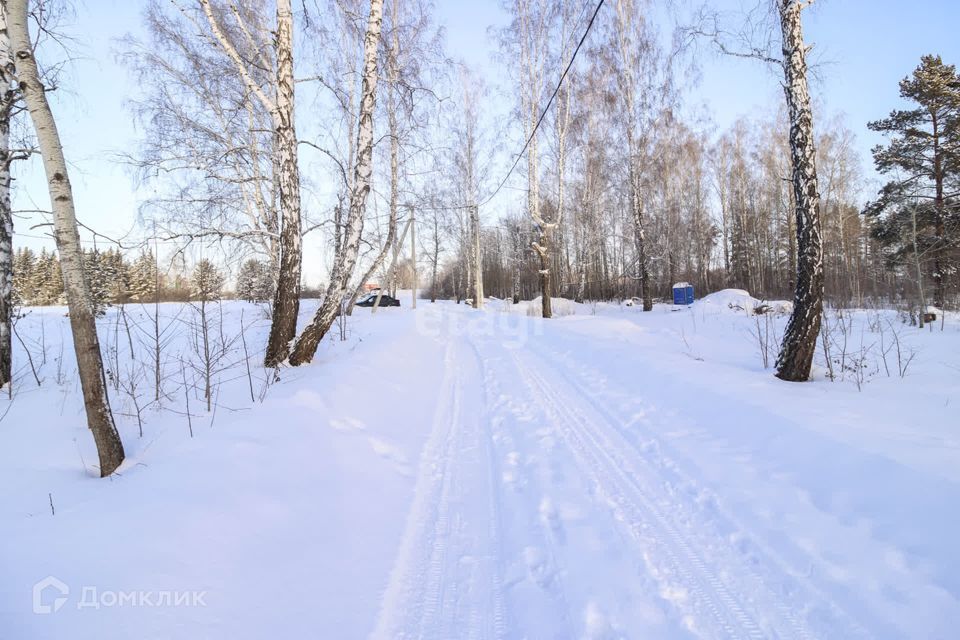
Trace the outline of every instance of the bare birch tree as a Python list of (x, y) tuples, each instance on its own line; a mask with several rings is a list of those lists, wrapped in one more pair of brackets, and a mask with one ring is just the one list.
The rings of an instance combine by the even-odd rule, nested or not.
[(0, 93), (0, 157), (0, 388), (11, 382), (12, 368), (13, 258), (13, 219), (11, 201), (11, 170), (12, 156), (10, 141), (11, 118), (16, 94), (12, 84), (14, 64), (12, 48), (7, 25), (7, 10), (4, 2), (0, 2)]
[(557, 223), (556, 219), (546, 220), (543, 214), (540, 190), (540, 166), (539, 147), (534, 131), (538, 121), (544, 80), (551, 8), (545, 2), (517, 2), (521, 44), (521, 62), (524, 74), (524, 85), (521, 90), (522, 96), (524, 132), (526, 136), (533, 136), (528, 149), (527, 163), (528, 179), (528, 212), (538, 234), (537, 238), (530, 244), (539, 259), (539, 279), (541, 298), (541, 314), (543, 318), (552, 318), (552, 296), (550, 262), (550, 241)]
[(809, 6), (811, 0), (776, 0), (783, 40), (783, 54), (784, 88), (790, 123), (790, 144), (797, 241), (797, 275), (793, 312), (788, 323), (777, 360), (777, 377), (789, 381), (806, 381), (809, 377), (822, 319), (824, 285), (819, 192), (816, 165), (816, 153), (813, 130), (813, 119), (807, 80), (806, 46), (803, 36), (801, 13), (804, 7)]
[(483, 307), (484, 294), (483, 273), (483, 258), (479, 209), (479, 185), (480, 179), (479, 152), (480, 102), (483, 91), (480, 81), (467, 67), (461, 65), (459, 81), (460, 86), (459, 99), (460, 111), (455, 115), (456, 121), (452, 129), (454, 145), (453, 154), (453, 164), (456, 171), (454, 188), (460, 202), (468, 203), (465, 209), (460, 211), (464, 218), (461, 228), (461, 242), (468, 273), (467, 289), (472, 300), (472, 306), (478, 309)]
[(343, 298), (357, 261), (373, 167), (374, 124), (373, 120), (378, 76), (377, 60), (383, 19), (383, 0), (371, 0), (369, 16), (364, 41), (364, 62), (356, 147), (357, 153), (351, 188), (349, 208), (344, 226), (343, 239), (334, 261), (326, 294), (313, 319), (297, 339), (289, 358), (290, 364), (297, 366), (311, 361), (320, 341), (329, 330), (341, 310)]
[(661, 75), (662, 56), (647, 13), (651, 10), (647, 0), (616, 0), (616, 14), (612, 35), (616, 77), (623, 113), (623, 122), (628, 165), (627, 172), (629, 195), (629, 208), (633, 224), (637, 278), (644, 311), (652, 310), (652, 290), (649, 274), (645, 195), (644, 191), (645, 163), (649, 162), (647, 149), (648, 137), (655, 127), (657, 118), (669, 94), (669, 85)]
[(101, 477), (110, 476), (124, 460), (124, 450), (109, 405), (100, 348), (90, 296), (82, 266), (82, 254), (74, 206), (73, 195), (59, 133), (40, 78), (28, 26), (28, 0), (7, 0), (8, 32), (13, 51), (16, 77), (36, 133), (43, 161), (53, 213), (54, 231), (70, 315), (70, 322), (87, 419), (98, 450)]
[[(276, 292), (274, 298), (271, 328), (265, 355), (265, 366), (276, 366), (288, 356), (291, 342), (296, 334), (302, 264), (302, 246), (300, 179), (297, 157), (298, 142), (295, 129), (294, 112), (293, 19), (291, 0), (277, 0), (275, 44), (276, 66), (275, 95), (271, 96), (255, 78), (250, 68), (252, 63), (242, 57), (222, 27), (211, 0), (199, 0), (214, 39), (233, 62), (237, 72), (250, 93), (260, 102), (270, 115), (273, 128), (275, 181), (280, 211), (280, 253)], [(231, 9), (238, 27), (248, 39), (252, 38), (241, 14), (232, 5)]]
[[(274, 183), (274, 140), (270, 114), (244, 84), (233, 63), (219, 45), (212, 46), (206, 19), (199, 4), (175, 4), (167, 0), (150, 0), (143, 11), (144, 40), (126, 37), (123, 58), (142, 91), (129, 101), (143, 135), (138, 150), (123, 157), (136, 171), (137, 179), (153, 188), (139, 211), (147, 227), (155, 226), (154, 233), (186, 243), (199, 240), (218, 240), (229, 249), (260, 254), (269, 261), (275, 279), (280, 259), (278, 205)], [(238, 0), (231, 4), (247, 28), (244, 32), (237, 27), (226, 33), (244, 58), (258, 62), (250, 67), (253, 77), (272, 96), (275, 92), (275, 57), (269, 16), (254, 0)]]
[[(534, 249), (541, 260), (541, 269), (545, 260), (549, 266), (551, 253), (557, 252), (554, 246), (554, 235), (564, 222), (568, 156), (571, 104), (575, 79), (572, 74), (559, 87), (556, 100), (556, 108), (553, 116), (556, 171), (556, 207), (555, 214), (549, 222), (538, 223), (540, 237), (534, 244)], [(572, 3), (567, 0), (559, 0), (555, 11), (558, 16), (558, 37), (559, 45), (556, 49), (556, 66), (562, 69), (570, 58), (575, 46), (574, 20)], [(562, 284), (557, 273), (551, 280), (549, 270), (546, 276), (546, 283), (541, 285), (541, 292), (546, 300)], [(541, 311), (551, 311), (545, 305)]]
[(387, 134), (390, 142), (389, 153), (389, 178), (388, 227), (386, 237), (381, 248), (354, 289), (348, 304), (347, 313), (352, 313), (354, 304), (368, 281), (381, 269), (390, 251), (395, 249), (399, 211), (400, 169), (401, 160), (400, 155), (401, 135), (398, 111), (402, 108), (400, 96), (400, 54), (400, 19), (399, 0), (390, 0), (389, 43), (386, 47), (387, 86), (386, 97)]
[(527, 183), (526, 204), (527, 214), (538, 231), (537, 238), (529, 245), (536, 251), (540, 264), (538, 275), (542, 298), (542, 314), (545, 319), (551, 317), (550, 291), (550, 238), (556, 225), (555, 220), (546, 220), (543, 215), (540, 189), (541, 167), (540, 146), (534, 132), (540, 119), (551, 28), (551, 22), (554, 15), (553, 8), (548, 0), (514, 0), (508, 5), (514, 21), (501, 33), (501, 47), (511, 64), (516, 64), (519, 116), (524, 137), (529, 140), (526, 155), (526, 175)]

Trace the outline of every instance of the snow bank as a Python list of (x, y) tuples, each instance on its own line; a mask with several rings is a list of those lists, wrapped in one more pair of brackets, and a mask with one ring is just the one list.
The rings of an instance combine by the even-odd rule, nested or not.
[(698, 307), (708, 310), (723, 312), (732, 311), (749, 315), (765, 313), (773, 313), (779, 315), (785, 315), (791, 313), (793, 309), (793, 302), (778, 300), (761, 300), (753, 297), (744, 289), (725, 289), (706, 296), (695, 303)]
[[(499, 300), (493, 299), (488, 301), (489, 308), (504, 312), (519, 314), (534, 317), (542, 317), (542, 295), (530, 300), (523, 300), (514, 305), (511, 300)], [(551, 305), (554, 318), (584, 313), (585, 305), (565, 298), (551, 297)]]
[[(32, 352), (42, 386), (36, 385), (21, 346), (15, 352), (16, 372), (12, 403), (5, 388), (0, 399), (0, 520), (5, 534), (0, 556), (0, 637), (37, 639), (110, 637), (169, 638), (363, 637), (377, 614), (378, 598), (394, 556), (412, 494), (413, 475), (430, 424), (443, 367), (444, 349), (435, 337), (416, 329), (414, 314), (403, 308), (376, 314), (358, 313), (347, 320), (347, 341), (341, 342), (336, 329), (321, 343), (313, 366), (281, 369), (276, 383), (260, 365), (268, 327), (258, 305), (229, 301), (214, 307), (217, 350), (222, 326), (229, 352), (217, 365), (213, 410), (207, 412), (195, 364), (196, 315), (187, 305), (163, 304), (160, 309), (164, 343), (164, 396), (154, 404), (148, 335), (152, 307), (126, 306), (132, 343), (113, 307), (98, 323), (108, 376), (118, 369), (124, 381), (136, 374), (136, 398), (142, 410), (142, 437), (130, 393), (110, 387), (112, 405), (128, 457), (114, 477), (97, 479), (93, 441), (84, 421), (66, 318), (60, 310), (36, 308), (18, 322), (18, 332)], [(243, 327), (253, 377), (248, 382), (239, 334)], [(300, 326), (313, 314), (316, 301), (303, 301)], [(31, 591), (39, 584), (40, 591), (31, 605)]]
[[(553, 300), (560, 322), (536, 321), (541, 301), (489, 301), (485, 313), (446, 301), (347, 317), (345, 341), (325, 339), (312, 366), (274, 371), (260, 367), (267, 328), (261, 307), (238, 302), (216, 305), (213, 332), (218, 353), (212, 411), (207, 411), (197, 362), (197, 312), (186, 305), (160, 305), (165, 357), (162, 400), (153, 402), (150, 340), (152, 309), (131, 305), (98, 321), (116, 417), (129, 457), (116, 476), (100, 480), (70, 353), (68, 321), (58, 309), (34, 309), (18, 322), (13, 397), (0, 396), (0, 524), (0, 638), (184, 637), (241, 640), (269, 637), (374, 638), (423, 637), (842, 638), (949, 638), (960, 624), (960, 520), (960, 446), (955, 428), (960, 322), (954, 313), (935, 331), (908, 326), (892, 311), (844, 311), (845, 327), (834, 321), (834, 379), (801, 384), (779, 382), (762, 363), (759, 348), (774, 349), (787, 319), (771, 313), (763, 322), (745, 314), (760, 304), (745, 291), (727, 290), (696, 303), (707, 312), (674, 313), (664, 303), (653, 314), (615, 304)], [(313, 313), (317, 301), (304, 301), (302, 323)], [(23, 352), (32, 352), (38, 383)]]

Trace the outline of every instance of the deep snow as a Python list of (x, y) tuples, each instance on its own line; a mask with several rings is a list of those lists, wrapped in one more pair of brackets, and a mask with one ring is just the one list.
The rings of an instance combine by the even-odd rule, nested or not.
[[(537, 319), (538, 301), (516, 305), (491, 300), (483, 312), (445, 302), (369, 312), (360, 309), (348, 324), (347, 341), (326, 340), (313, 366), (281, 370), (278, 383), (257, 366), (267, 327), (255, 305), (225, 303), (212, 413), (204, 410), (197, 373), (179, 362), (196, 358), (186, 307), (163, 305), (166, 399), (144, 411), (141, 438), (132, 399), (146, 406), (154, 394), (150, 375), (139, 376), (136, 391), (112, 393), (129, 459), (114, 478), (96, 479), (95, 454), (72, 371), (68, 328), (61, 308), (34, 309), (17, 324), (43, 381), (39, 388), (27, 367), (19, 366), (13, 401), (0, 400), (0, 523), (0, 638), (497, 638), (952, 638), (960, 621), (960, 436), (955, 407), (960, 389), (960, 321), (922, 332), (901, 323), (894, 312), (850, 312), (844, 353), (839, 321), (834, 325), (833, 382), (820, 354), (816, 382), (795, 385), (775, 380), (760, 354), (766, 332), (775, 347), (786, 317), (750, 315), (757, 303), (744, 292), (726, 291), (682, 310), (662, 305), (646, 315), (637, 307), (557, 301), (555, 320)], [(150, 367), (146, 307), (129, 306), (130, 339), (115, 308), (100, 323), (106, 360), (122, 379)], [(34, 614), (34, 585), (50, 575), (70, 589), (57, 612)], [(241, 311), (253, 369), (248, 379), (239, 340)], [(55, 604), (56, 584), (39, 593), (40, 607)], [(184, 396), (183, 377), (191, 391), (189, 423)]]

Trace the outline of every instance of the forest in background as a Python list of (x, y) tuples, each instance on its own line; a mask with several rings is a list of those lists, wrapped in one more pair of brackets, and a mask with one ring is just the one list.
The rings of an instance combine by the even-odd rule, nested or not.
[[(587, 18), (571, 3), (542, 1), (505, 4), (514, 21), (495, 36), (515, 86), (486, 87), (475, 71), (451, 59), (429, 3), (406, 3), (386, 12), (380, 57), (382, 93), (374, 117), (386, 130), (373, 149), (371, 177), (375, 212), (364, 229), (355, 279), (390, 283), (385, 245), (395, 243), (409, 211), (418, 211), (419, 283), (427, 297), (471, 299), (471, 273), (478, 263), (487, 296), (529, 298), (539, 295), (541, 262), (534, 246), (548, 228), (552, 246), (547, 257), (555, 295), (575, 299), (621, 299), (641, 295), (630, 168), (637, 163), (643, 201), (646, 264), (653, 298), (668, 299), (673, 282), (690, 281), (699, 295), (733, 286), (763, 298), (790, 298), (795, 285), (796, 227), (790, 177), (789, 122), (784, 108), (738, 119), (729, 129), (717, 132), (707, 118), (690, 116), (683, 85), (696, 55), (678, 55), (670, 39), (678, 27), (649, 20), (654, 3), (619, 2), (596, 28), (540, 125), (539, 136), (515, 172), (530, 195), (526, 202), (497, 201), (477, 212), (462, 204), (488, 194), (502, 169), (492, 159), (504, 146), (482, 112), (498, 93), (515, 97), (514, 127), (527, 133)], [(278, 205), (266, 108), (255, 99), (225, 53), (209, 46), (201, 5), (152, 2), (143, 14), (151, 41), (125, 40), (124, 59), (146, 88), (132, 108), (145, 128), (140, 150), (126, 158), (140, 180), (161, 193), (144, 206), (142, 227), (176, 244), (202, 246), (228, 275), (229, 289), (250, 259), (275, 270), (279, 263)], [(933, 168), (912, 179), (919, 189), (898, 199), (866, 193), (865, 160), (858, 153), (855, 134), (842, 117), (822, 114), (815, 119), (826, 297), (834, 306), (905, 305), (919, 309), (921, 296), (939, 306), (955, 305), (958, 292), (956, 218), (958, 98), (956, 88), (945, 94), (940, 133), (948, 215), (921, 214), (915, 236), (907, 208), (924, 200), (924, 188), (936, 188)], [(297, 35), (305, 39), (314, 75), (300, 85), (327, 107), (308, 116), (323, 122), (320, 136), (300, 141), (302, 150), (317, 153), (332, 175), (310, 181), (342, 182), (337, 188), (318, 187), (320, 205), (306, 213), (305, 237), (335, 246), (344, 224), (353, 160), (363, 10), (358, 2), (339, 0), (305, 10)], [(243, 2), (209, 6), (225, 22), (225, 36), (258, 53), (258, 87), (272, 85), (271, 6)], [(52, 258), (19, 254), (14, 262), (16, 299), (32, 304), (61, 303), (57, 273), (35, 274), (30, 263)], [(192, 257), (175, 247), (158, 264), (163, 301), (188, 298)], [(148, 238), (140, 243), (122, 241), (89, 255), (119, 252), (134, 269)], [(931, 97), (914, 94), (914, 107), (929, 110)], [(124, 301), (125, 275), (108, 301)], [(404, 242), (405, 285), (412, 279), (409, 253)], [(329, 283), (325, 280), (308, 293), (318, 295)], [(880, 171), (892, 169), (877, 159)]]
[[(89, 416), (107, 476), (123, 457), (110, 415), (95, 322), (106, 304), (166, 299), (218, 300), (233, 269), (239, 298), (271, 301), (265, 368), (311, 363), (320, 341), (344, 318), (369, 284), (423, 286), (431, 300), (444, 296), (482, 307), (487, 298), (540, 298), (540, 317), (550, 319), (555, 296), (584, 300), (635, 298), (647, 312), (679, 281), (691, 282), (700, 293), (739, 287), (762, 299), (792, 297), (793, 307), (776, 362), (776, 376), (791, 381), (808, 380), (826, 305), (899, 307), (918, 325), (957, 305), (960, 246), (960, 75), (937, 55), (925, 55), (900, 84), (901, 107), (867, 126), (886, 137), (873, 151), (874, 169), (888, 181), (876, 195), (865, 194), (864, 171), (850, 126), (824, 112), (812, 98), (802, 16), (812, 3), (790, 0), (763, 1), (744, 14), (723, 13), (707, 2), (683, 16), (652, 0), (515, 0), (502, 3), (509, 22), (490, 32), (505, 79), (501, 87), (486, 86), (477, 70), (452, 58), (428, 0), (329, 0), (310, 3), (201, 0), (146, 1), (142, 34), (119, 42), (122, 58), (138, 88), (128, 104), (140, 133), (139, 145), (120, 157), (147, 196), (137, 213), (143, 237), (110, 239), (78, 220), (64, 152), (47, 93), (60, 79), (58, 65), (37, 63), (55, 45), (63, 6), (49, 0), (9, 0), (0, 10), (8, 30), (0, 33), (8, 89), (0, 108), (0, 384), (9, 381), (12, 326), (22, 304), (67, 303)], [(690, 73), (704, 54), (744, 58), (782, 73), (784, 103), (770, 115), (743, 118), (718, 135), (687, 103)], [(13, 252), (12, 180), (21, 159), (41, 155), (49, 187), (50, 211), (42, 211), (58, 253)], [(319, 307), (305, 326), (299, 319), (303, 272), (304, 243), (323, 247), (330, 274), (318, 289)], [(81, 226), (110, 249), (81, 249)], [(163, 265), (148, 250), (161, 242), (176, 246)]]

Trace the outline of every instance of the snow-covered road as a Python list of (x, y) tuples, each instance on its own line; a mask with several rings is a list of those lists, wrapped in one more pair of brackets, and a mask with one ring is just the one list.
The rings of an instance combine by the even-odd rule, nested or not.
[[(71, 471), (86, 440), (61, 444), (56, 429), (12, 430), (0, 503), (11, 530), (0, 560), (10, 570), (0, 584), (0, 638), (92, 637), (115, 631), (151, 638), (187, 637), (177, 630), (200, 629), (188, 637), (257, 638), (277, 632), (292, 637), (385, 638), (951, 638), (960, 621), (960, 555), (957, 551), (960, 441), (948, 418), (958, 383), (911, 385), (909, 379), (875, 379), (860, 393), (852, 383), (784, 384), (762, 369), (743, 330), (752, 320), (698, 309), (679, 313), (587, 308), (552, 321), (492, 310), (483, 313), (450, 303), (358, 316), (350, 342), (328, 344), (313, 367), (286, 371), (261, 405), (203, 420), (194, 437), (164, 413), (148, 420), (142, 440), (125, 425), (130, 458), (121, 475), (105, 484)], [(75, 601), (91, 585), (100, 590), (200, 590), (206, 593), (203, 608), (78, 607)], [(72, 601), (52, 616), (29, 615), (29, 585), (49, 573), (70, 585)], [(943, 362), (930, 353), (917, 370), (927, 377)], [(56, 516), (43, 514), (49, 493), (59, 506)], [(956, 346), (960, 333), (953, 326), (941, 339)]]
[[(812, 572), (813, 556), (789, 558), (777, 548), (788, 541), (765, 538), (729, 513), (692, 463), (671, 456), (660, 437), (684, 422), (674, 411), (661, 412), (646, 399), (663, 393), (638, 381), (651, 379), (649, 363), (637, 362), (637, 377), (618, 387), (597, 376), (594, 346), (577, 358), (557, 335), (533, 335), (520, 346), (454, 321), (446, 335), (445, 373), (429, 442), (422, 457), (413, 506), (377, 626), (375, 637), (449, 638), (462, 637), (573, 638), (577, 637), (850, 638), (883, 636), (886, 624), (877, 618), (858, 620), (863, 611), (850, 611)], [(779, 488), (798, 503), (777, 505), (785, 512), (807, 509), (795, 487)], [(605, 398), (625, 400), (618, 406)]]

